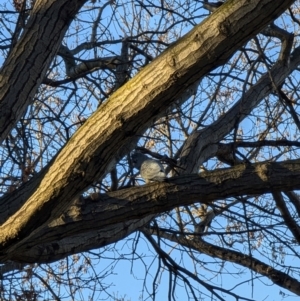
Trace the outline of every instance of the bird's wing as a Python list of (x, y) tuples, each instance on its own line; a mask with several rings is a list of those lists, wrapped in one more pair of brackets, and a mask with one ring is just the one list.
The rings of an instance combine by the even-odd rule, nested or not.
[(164, 169), (161, 163), (158, 161), (150, 159), (148, 159), (143, 162), (141, 166), (140, 171), (141, 176), (145, 179), (149, 179), (149, 180), (158, 178), (162, 178), (166, 176), (165, 173)]

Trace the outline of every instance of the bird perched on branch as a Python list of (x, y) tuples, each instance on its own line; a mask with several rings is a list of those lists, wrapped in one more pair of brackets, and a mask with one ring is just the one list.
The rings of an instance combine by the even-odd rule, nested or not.
[(166, 174), (163, 166), (160, 161), (149, 158), (148, 156), (139, 152), (136, 152), (132, 154), (131, 159), (132, 157), (133, 166), (137, 169), (139, 169), (141, 177), (145, 180), (146, 183), (149, 183), (151, 181), (156, 181), (161, 182), (165, 180), (166, 178)]

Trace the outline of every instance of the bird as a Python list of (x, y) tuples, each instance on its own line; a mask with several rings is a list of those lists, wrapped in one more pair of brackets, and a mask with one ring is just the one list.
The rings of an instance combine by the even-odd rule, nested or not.
[(210, 12), (214, 12), (216, 10), (222, 5), (225, 3), (220, 1), (216, 2), (209, 2), (205, 1), (203, 4), (203, 7), (210, 11)]
[(150, 158), (146, 155), (139, 152), (134, 152), (131, 157), (133, 163), (133, 167), (139, 170), (141, 177), (145, 180), (146, 184), (152, 181), (163, 182), (166, 178), (166, 174), (163, 166), (160, 161), (153, 159)]

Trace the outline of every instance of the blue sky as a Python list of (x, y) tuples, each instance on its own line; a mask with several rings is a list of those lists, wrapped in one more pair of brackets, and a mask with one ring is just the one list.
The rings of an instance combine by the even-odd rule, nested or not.
[[(124, 301), (131, 300), (140, 300), (142, 295), (142, 300), (147, 300), (148, 293), (143, 286), (145, 281), (149, 290), (151, 293), (153, 279), (156, 275), (158, 262), (155, 259), (156, 254), (150, 245), (142, 235), (137, 245), (134, 240), (136, 233), (128, 237), (129, 241), (123, 240), (114, 245), (108, 247), (108, 251), (104, 252), (100, 249), (101, 255), (101, 260), (95, 260), (93, 267), (99, 274), (110, 272), (101, 282), (111, 286), (108, 290), (111, 295), (118, 294), (119, 297), (124, 297)], [(237, 286), (234, 291), (235, 293), (258, 301), (287, 300), (295, 300), (296, 297), (286, 297), (279, 292), (290, 293), (274, 285), (267, 279), (251, 273), (246, 269), (235, 264), (225, 263), (222, 266), (220, 262), (215, 263), (214, 259), (208, 257), (204, 255), (199, 255), (202, 261), (202, 265), (197, 265), (197, 269), (204, 278), (201, 280), (210, 281), (215, 285), (228, 289)], [(157, 300), (167, 300), (168, 296), (169, 274), (167, 270), (160, 270), (157, 276), (158, 281)], [(190, 271), (193, 271), (195, 267), (188, 256), (183, 255), (174, 249), (174, 247), (171, 243), (173, 247), (165, 246), (165, 250), (176, 262), (181, 264)], [(68, 42), (68, 46), (71, 48), (75, 47), (77, 43), (83, 42), (86, 38), (88, 30), (83, 30), (83, 34), (76, 40), (72, 36)], [(179, 281), (175, 292), (178, 300), (187, 300), (185, 289)], [(111, 55), (120, 52), (120, 43), (110, 47), (111, 54), (107, 50), (99, 49), (100, 55)], [(299, 259), (291, 255), (286, 257), (285, 265), (297, 266), (299, 263)], [(242, 131), (247, 132), (254, 121), (250, 117), (241, 124)], [(121, 30), (121, 23), (115, 27), (114, 38), (122, 38), (126, 32)], [(108, 6), (103, 17), (103, 25), (113, 12), (112, 8)], [(159, 20), (155, 17), (148, 22), (155, 28)], [(87, 115), (91, 113), (96, 107), (96, 101), (92, 99), (93, 103), (92, 109), (87, 109)], [(176, 32), (172, 32), (169, 39), (170, 42), (176, 38)], [(81, 58), (88, 58), (91, 54), (86, 51), (83, 53)], [(218, 226), (227, 224), (225, 220), (218, 219)], [(208, 294), (203, 300), (210, 300), (210, 295), (199, 286), (201, 291)], [(201, 14), (206, 14), (207, 11), (196, 11), (199, 16), (196, 20), (200, 19)], [(180, 28), (181, 32), (187, 32), (191, 27), (187, 26), (183, 28)], [(97, 297), (105, 299), (108, 296), (103, 293)], [(116, 262), (115, 258), (121, 258), (113, 269), (112, 268)], [(257, 258), (265, 262), (265, 258), (258, 255)], [(222, 277), (216, 273), (221, 270), (224, 274)], [(199, 95), (200, 98), (206, 99), (208, 95)], [(224, 297), (227, 301), (234, 300), (234, 298)], [(79, 22), (73, 22), (72, 27), (73, 29)], [(246, 253), (249, 251), (241, 249), (239, 245), (238, 247), (241, 251)], [(70, 107), (66, 109), (67, 113), (73, 109)], [(61, 93), (60, 95), (62, 99), (67, 97)], [(86, 291), (83, 294), (84, 298), (89, 293)], [(83, 17), (88, 20), (88, 13)], [(132, 254), (134, 247), (137, 254)], [(245, 78), (244, 74), (239, 74), (240, 77)], [(203, 83), (204, 84), (209, 86), (211, 82)], [(230, 103), (234, 103), (236, 99), (232, 99)], [(208, 121), (210, 121), (217, 116), (213, 116)], [(291, 132), (295, 128), (291, 126)], [(255, 280), (251, 280), (252, 276)]]

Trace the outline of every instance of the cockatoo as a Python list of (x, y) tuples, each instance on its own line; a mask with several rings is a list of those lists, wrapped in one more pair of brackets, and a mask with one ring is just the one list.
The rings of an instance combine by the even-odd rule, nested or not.
[(145, 180), (146, 183), (149, 183), (151, 181), (156, 181), (161, 182), (165, 180), (166, 178), (166, 174), (163, 166), (160, 161), (153, 159), (149, 158), (147, 155), (137, 152), (135, 152), (131, 157), (133, 162), (133, 166), (137, 169), (139, 169), (141, 177)]

